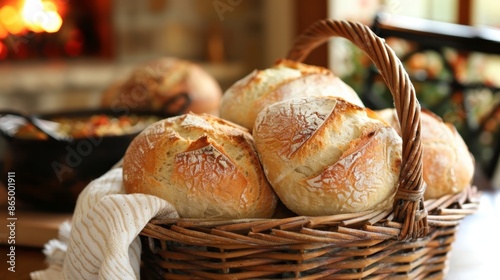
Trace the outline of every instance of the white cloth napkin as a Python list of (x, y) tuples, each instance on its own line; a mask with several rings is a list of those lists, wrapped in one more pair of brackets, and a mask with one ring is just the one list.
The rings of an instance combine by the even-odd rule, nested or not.
[(58, 239), (49, 241), (45, 246), (44, 253), (46, 254), (49, 267), (45, 270), (32, 272), (30, 276), (34, 280), (83, 279), (139, 279), (141, 245), (138, 234), (153, 217), (166, 218), (179, 217), (173, 206), (164, 200), (154, 196), (142, 194), (125, 194), (122, 182), (122, 169), (119, 167), (111, 170), (100, 178), (93, 181), (82, 191), (77, 202), (71, 224), (66, 223), (61, 226)]

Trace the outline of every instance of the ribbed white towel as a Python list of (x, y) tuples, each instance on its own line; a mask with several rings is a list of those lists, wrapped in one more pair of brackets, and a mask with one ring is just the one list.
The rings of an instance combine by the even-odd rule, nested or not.
[(71, 224), (63, 224), (60, 229), (58, 239), (49, 241), (45, 246), (44, 252), (47, 256), (48, 269), (31, 273), (31, 278), (35, 280), (81, 279), (139, 279), (139, 275), (141, 244), (138, 235), (150, 219), (154, 217), (165, 218), (179, 217), (173, 206), (164, 200), (154, 196), (141, 194), (125, 194), (122, 183), (122, 168), (114, 168), (100, 178), (93, 181), (85, 188), (78, 198)]

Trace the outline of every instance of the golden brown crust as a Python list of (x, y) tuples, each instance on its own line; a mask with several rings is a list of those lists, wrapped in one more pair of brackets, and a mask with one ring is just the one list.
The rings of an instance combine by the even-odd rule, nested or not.
[[(316, 204), (315, 214), (327, 214), (331, 211), (322, 213), (320, 212), (326, 207), (330, 207), (336, 213), (346, 213), (363, 211), (372, 209), (379, 205), (389, 206), (388, 201), (395, 191), (395, 184), (393, 188), (387, 187), (380, 187), (378, 180), (398, 174), (400, 169), (401, 163), (400, 159), (387, 162), (384, 156), (392, 148), (386, 141), (389, 127), (384, 127), (368, 135), (364, 135), (361, 139), (354, 141), (353, 146), (343, 153), (336, 163), (328, 167), (318, 175), (303, 180), (302, 184), (307, 186), (308, 192), (320, 192), (315, 196), (330, 195), (336, 198), (339, 203), (322, 205)], [(346, 188), (346, 186), (352, 186), (352, 188)]]
[(181, 217), (190, 217), (247, 218), (272, 216), (277, 203), (277, 199), (264, 174), (253, 143), (253, 139), (247, 130), (210, 115), (185, 114), (181, 116), (166, 119), (152, 125), (135, 138), (126, 152), (123, 163), (124, 185), (127, 193), (144, 193), (156, 195), (170, 202), (176, 209)]
[[(116, 88), (112, 88), (103, 94), (102, 105), (106, 107), (119, 108), (124, 107), (132, 109), (139, 109), (159, 111), (169, 114), (173, 114), (186, 113), (190, 111), (197, 113), (208, 113), (216, 115), (219, 113), (220, 101), (222, 95), (222, 91), (218, 83), (206, 72), (197, 64), (184, 60), (166, 57), (151, 61), (136, 67), (127, 79)], [(188, 96), (189, 100), (184, 97)]]
[[(423, 153), (423, 177), (427, 187), (424, 197), (426, 199), (438, 198), (445, 195), (459, 192), (471, 184), (474, 171), (474, 160), (462, 138), (457, 131), (454, 126), (443, 121), (440, 117), (429, 111), (422, 109), (421, 115), (421, 137)], [(381, 118), (385, 119), (400, 134), (400, 126), (397, 119), (397, 115), (394, 109), (384, 109), (377, 112)]]
[(324, 215), (353, 212), (370, 209), (391, 207), (392, 196), (395, 192), (401, 161), (401, 139), (392, 129), (377, 119), (370, 118), (365, 109), (339, 98), (329, 97), (310, 97), (286, 100), (271, 105), (258, 114), (253, 133), (257, 148), (268, 179), (283, 203), (298, 215)]
[(313, 66), (289, 60), (280, 60), (270, 68), (263, 70), (256, 70), (234, 84), (224, 93), (221, 103), (221, 107), (220, 116), (231, 121), (239, 124), (251, 130), (258, 113), (267, 106), (276, 102), (296, 97), (319, 96), (335, 96), (340, 97), (359, 106), (363, 107), (363, 104), (354, 90), (337, 77), (328, 69), (321, 67)]

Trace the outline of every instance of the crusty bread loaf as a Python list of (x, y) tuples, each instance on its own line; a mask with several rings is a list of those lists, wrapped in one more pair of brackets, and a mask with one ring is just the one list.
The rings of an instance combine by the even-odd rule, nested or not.
[(103, 94), (101, 101), (102, 106), (118, 109), (126, 108), (131, 109), (138, 109), (158, 111), (171, 115), (175, 115), (189, 112), (200, 113), (207, 113), (215, 115), (219, 115), (220, 100), (222, 95), (222, 91), (218, 82), (198, 65), (192, 62), (180, 59), (168, 57), (164, 57), (140, 65), (135, 68), (127, 79), (118, 86), (113, 84)]
[(335, 96), (343, 98), (359, 106), (364, 106), (356, 92), (328, 69), (321, 67), (309, 65), (288, 60), (279, 60), (276, 64), (269, 68), (264, 70), (255, 70), (244, 78), (238, 81), (225, 91), (222, 98), (220, 112), (221, 117), (241, 125), (251, 130), (258, 113), (267, 106), (279, 101), (297, 97), (318, 96)]
[(260, 112), (255, 122), (253, 133), (256, 145), (266, 176), (281, 200), (289, 209), (300, 215), (328, 215), (391, 207), (399, 176), (401, 161), (401, 139), (391, 127), (379, 120), (372, 111), (334, 97), (308, 97), (285, 100), (271, 105)]
[(155, 195), (169, 201), (176, 209), (181, 217), (198, 218), (252, 218), (272, 216), (276, 206), (277, 198), (265, 177), (256, 152), (252, 136), (246, 129), (209, 114), (185, 114), (180, 116), (168, 118), (155, 123), (146, 129), (133, 140), (126, 153), (123, 162), (124, 187), (128, 193), (143, 193)]
[[(423, 178), (427, 185), (427, 188), (424, 194), (425, 199), (439, 198), (445, 195), (459, 192), (471, 184), (474, 173), (474, 159), (468, 149), (464, 141), (453, 125), (445, 122), (438, 116), (427, 110), (422, 109), (421, 114), (421, 135), (423, 159)], [(395, 109), (384, 109), (376, 112), (379, 116), (392, 126), (401, 136), (401, 130)]]

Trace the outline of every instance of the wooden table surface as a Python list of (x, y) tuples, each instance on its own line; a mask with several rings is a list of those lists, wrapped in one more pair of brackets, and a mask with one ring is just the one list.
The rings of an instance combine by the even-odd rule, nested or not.
[(10, 251), (6, 245), (0, 245), (0, 254), (2, 257), (0, 275), (0, 279), (7, 280), (27, 280), (31, 279), (29, 275), (30, 272), (40, 270), (46, 268), (45, 257), (43, 253), (41, 248), (35, 247), (16, 246), (16, 261), (15, 272), (10, 272), (8, 269), (9, 265), (6, 263), (7, 255)]
[[(446, 280), (493, 279), (500, 279), (498, 276), (498, 252), (500, 252), (500, 238), (497, 236), (500, 231), (500, 191), (494, 192), (485, 192), (482, 197), (479, 211), (475, 214), (467, 217), (462, 223), (459, 228), (453, 248), (449, 257), (450, 267)], [(9, 279), (21, 280), (30, 279), (29, 273), (46, 267), (41, 247), (21, 246), (16, 246), (16, 272), (12, 273), (7, 270), (8, 266), (6, 259), (8, 252), (6, 245), (0, 245), (1, 264), (0, 269), (0, 279), (11, 280)]]
[(60, 224), (71, 219), (71, 213), (61, 213), (47, 212), (30, 209), (20, 202), (16, 203), (15, 222), (15, 251), (16, 261), (15, 272), (8, 271), (9, 265), (7, 262), (10, 251), (9, 239), (10, 231), (7, 226), (8, 222), (7, 195), (4, 186), (0, 186), (0, 263), (0, 279), (5, 280), (9, 279), (18, 280), (30, 279), (29, 272), (40, 270), (46, 268), (45, 256), (42, 252), (43, 245), (51, 239), (56, 238)]

